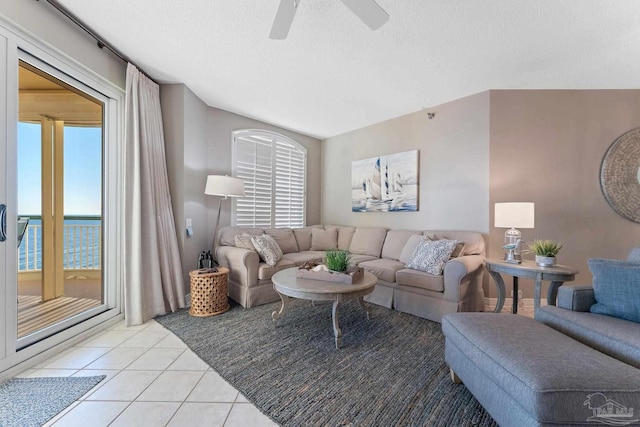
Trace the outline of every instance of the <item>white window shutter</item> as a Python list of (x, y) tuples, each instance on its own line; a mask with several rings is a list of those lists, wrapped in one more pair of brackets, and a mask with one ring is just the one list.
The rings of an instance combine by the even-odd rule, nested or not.
[(305, 186), (305, 155), (295, 147), (285, 142), (276, 141), (275, 148), (275, 225), (276, 228), (286, 227), (293, 228), (299, 228), (304, 226)]
[(289, 227), (294, 228), (304, 227), (305, 219), (306, 149), (287, 137), (270, 132), (256, 130), (234, 131), (233, 146), (233, 163), (234, 175), (245, 181), (245, 197), (235, 199), (233, 219), (233, 225), (244, 227), (273, 228)]

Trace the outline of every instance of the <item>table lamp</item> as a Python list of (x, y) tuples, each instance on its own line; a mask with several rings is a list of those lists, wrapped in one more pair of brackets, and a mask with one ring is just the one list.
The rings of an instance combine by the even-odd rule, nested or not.
[[(224, 175), (209, 175), (208, 174), (204, 193), (207, 195), (221, 196), (223, 197), (219, 200), (217, 218), (213, 236), (214, 236), (214, 246), (218, 230), (220, 217), (222, 200), (226, 200), (230, 197), (242, 197), (245, 195), (244, 182), (242, 179)], [(214, 248), (213, 247), (215, 253), (215, 246)]]
[(521, 263), (521, 232), (516, 228), (534, 228), (534, 203), (530, 202), (509, 202), (507, 203), (495, 203), (494, 216), (494, 226), (500, 228), (508, 228), (504, 236), (505, 261), (512, 263)]

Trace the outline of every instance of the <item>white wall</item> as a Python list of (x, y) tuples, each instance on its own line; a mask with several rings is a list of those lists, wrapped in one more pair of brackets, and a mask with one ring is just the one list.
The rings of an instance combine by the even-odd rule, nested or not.
[(45, 1), (19, 0), (1, 0), (0, 5), (0, 14), (17, 26), (21, 27), (24, 31), (53, 46), (116, 85), (121, 88), (125, 89), (126, 64), (106, 49), (100, 49), (92, 38), (51, 6)]
[[(489, 233), (489, 93), (485, 92), (445, 104), (383, 122), (358, 130), (324, 140), (322, 146), (322, 223), (329, 224), (371, 226), (383, 226), (396, 229), (440, 229), (477, 231), (485, 234)], [(351, 161), (405, 151), (419, 149), (419, 212), (386, 212), (351, 213)], [(426, 111), (437, 113), (433, 119), (428, 119)]]

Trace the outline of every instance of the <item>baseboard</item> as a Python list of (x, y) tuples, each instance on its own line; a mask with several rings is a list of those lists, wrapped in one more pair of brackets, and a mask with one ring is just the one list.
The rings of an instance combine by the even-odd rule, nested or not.
[[(534, 298), (524, 298), (520, 300), (519, 308), (534, 310)], [(493, 310), (497, 303), (497, 298), (489, 298), (485, 297), (484, 300), (485, 307), (487, 307), (487, 310)], [(503, 308), (503, 312), (508, 308), (512, 307), (513, 302), (512, 298), (505, 298), (505, 300)], [(541, 306), (547, 305), (547, 299), (541, 299)]]

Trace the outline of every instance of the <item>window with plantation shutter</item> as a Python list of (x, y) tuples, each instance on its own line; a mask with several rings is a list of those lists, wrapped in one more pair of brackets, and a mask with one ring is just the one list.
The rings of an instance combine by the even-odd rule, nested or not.
[(306, 149), (296, 142), (280, 134), (258, 130), (242, 130), (233, 132), (233, 175), (245, 181), (245, 197), (234, 198), (232, 225), (243, 227), (276, 228), (295, 228), (304, 227), (305, 221)]

